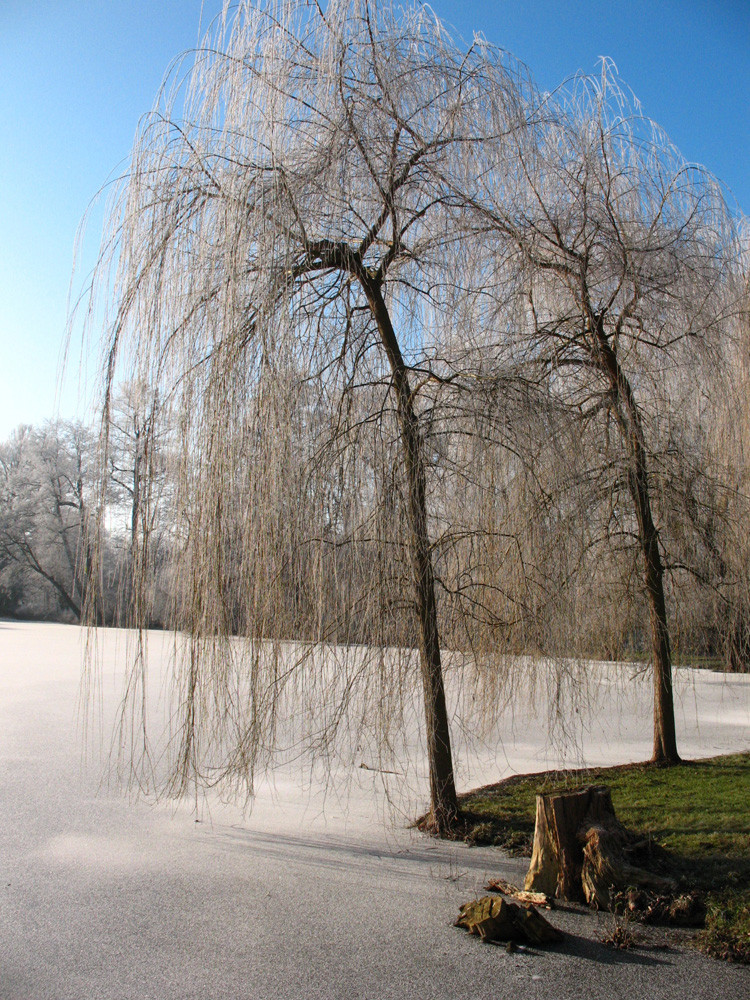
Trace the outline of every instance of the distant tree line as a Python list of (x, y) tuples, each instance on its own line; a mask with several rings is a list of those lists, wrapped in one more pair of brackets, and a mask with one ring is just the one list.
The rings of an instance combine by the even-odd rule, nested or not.
[[(145, 475), (167, 488), (167, 448), (161, 449), (153, 438), (146, 442), (145, 425), (150, 413), (143, 392), (131, 384), (124, 387), (113, 402), (111, 444), (106, 455), (106, 496), (99, 496), (102, 457), (94, 431), (79, 422), (56, 420), (36, 427), (22, 425), (0, 447), (0, 616), (64, 622), (82, 622), (96, 592), (94, 620), (105, 625), (131, 626), (140, 622), (159, 629), (171, 623), (169, 532), (157, 530), (155, 511), (148, 542), (151, 547), (152, 600), (147, 621), (140, 620), (134, 603), (132, 583), (134, 563), (139, 557), (140, 482)], [(94, 504), (103, 503), (106, 526), (104, 543), (94, 567)]]
[[(649, 656), (648, 615), (630, 530), (614, 505), (611, 464), (603, 457), (561, 477), (559, 456), (576, 457), (581, 443), (519, 408), (518, 419), (534, 458), (523, 462), (506, 453), (501, 469), (469, 453), (449, 456), (452, 464), (462, 463), (461, 490), (441, 493), (434, 550), (443, 636), (448, 647), (479, 649), (488, 622), (497, 648), (507, 652), (560, 653), (611, 661)], [(676, 660), (733, 671), (750, 670), (750, 541), (744, 526), (750, 523), (750, 471), (745, 461), (748, 420), (726, 403), (711, 403), (711, 391), (726, 392), (723, 374), (714, 385), (686, 386), (667, 438), (658, 456), (660, 538), (664, 547), (667, 603)], [(0, 446), (0, 616), (75, 623), (82, 619), (91, 586), (94, 506), (99, 502), (99, 443), (92, 428), (65, 420), (20, 427)], [(155, 455), (144, 446), (149, 413), (139, 409), (131, 389), (121, 392), (113, 409), (103, 550), (97, 565), (97, 617), (103, 625), (181, 627), (180, 570), (185, 529), (173, 505), (180, 470), (167, 434)], [(290, 456), (286, 488), (292, 494), (283, 511), (287, 551), (280, 568), (288, 598), (276, 630), (280, 637), (313, 639), (322, 634), (337, 643), (410, 643), (409, 624), (376, 608), (355, 602), (369, 574), (385, 572), (383, 566), (362, 565), (335, 537), (345, 538), (352, 483), (371, 477), (373, 493), (392, 494), (386, 508), (392, 516), (401, 500), (393, 482), (376, 484), (374, 471), (356, 468), (368, 449), (362, 449), (314, 485)], [(237, 483), (227, 506), (237, 512), (235, 544), (225, 546), (227, 597), (233, 633), (244, 630), (239, 572), (241, 517), (249, 502)], [(133, 566), (145, 559), (139, 518), (147, 516), (151, 603), (145, 618), (137, 613), (132, 592)], [(483, 401), (486, 412), (471, 415), (484, 448), (493, 436), (491, 399)], [(295, 421), (299, 435), (324, 416), (299, 400)], [(147, 474), (160, 484), (146, 514), (141, 508), (142, 477)], [(314, 517), (320, 534), (316, 551), (300, 538)], [(442, 432), (431, 441), (438, 462)], [(734, 363), (740, 373), (746, 364), (739, 356)]]

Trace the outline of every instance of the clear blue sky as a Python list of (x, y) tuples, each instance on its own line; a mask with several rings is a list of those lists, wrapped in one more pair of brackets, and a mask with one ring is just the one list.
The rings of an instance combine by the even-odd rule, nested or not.
[[(198, 42), (201, 13), (204, 27), (222, 6), (217, 0), (0, 0), (0, 431), (3, 440), (19, 422), (37, 423), (54, 414), (59, 355), (64, 333), (75, 233), (89, 202), (111, 174), (123, 168), (139, 117), (150, 107), (170, 59)], [(528, 64), (540, 86), (550, 89), (575, 71), (596, 72), (598, 56), (611, 56), (624, 80), (640, 100), (645, 113), (660, 123), (687, 159), (704, 164), (725, 182), (742, 209), (750, 214), (750, 0), (462, 0), (434, 0), (433, 10), (467, 39), (477, 30)], [(67, 377), (60, 399), (60, 414), (71, 416), (77, 407), (77, 378)], [(99, 239), (95, 215), (88, 239), (88, 263)]]

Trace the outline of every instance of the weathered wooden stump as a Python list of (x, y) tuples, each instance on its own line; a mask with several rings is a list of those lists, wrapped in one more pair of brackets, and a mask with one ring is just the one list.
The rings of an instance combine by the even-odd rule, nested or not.
[(616, 819), (609, 788), (594, 786), (577, 791), (537, 795), (536, 825), (532, 857), (524, 888), (570, 901), (583, 901), (601, 908), (609, 908), (612, 893), (634, 885), (661, 891), (675, 890), (673, 882), (632, 863), (631, 855), (639, 845), (638, 839)]
[(559, 942), (563, 937), (562, 932), (555, 928), (532, 906), (519, 906), (496, 897), (486, 896), (462, 905), (455, 926), (461, 927), (478, 936), (483, 941), (488, 943), (498, 941), (519, 941), (536, 945)]
[(584, 824), (589, 827), (613, 822), (617, 823), (609, 789), (595, 786), (577, 791), (537, 795), (535, 834), (531, 861), (524, 885), (525, 890), (541, 892), (561, 899), (579, 901), (584, 899), (581, 875), (584, 861), (582, 844), (578, 834)]

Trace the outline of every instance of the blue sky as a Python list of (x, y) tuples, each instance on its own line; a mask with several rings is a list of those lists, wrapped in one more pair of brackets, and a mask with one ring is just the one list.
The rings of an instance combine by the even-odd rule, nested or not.
[[(0, 393), (0, 441), (22, 422), (37, 423), (55, 414), (86, 416), (85, 402), (79, 403), (78, 378), (70, 374), (57, 394), (57, 372), (64, 332), (76, 230), (89, 202), (110, 176), (123, 169), (138, 119), (151, 105), (170, 59), (197, 43), (202, 15), (204, 27), (222, 6), (215, 0), (0, 0)], [(645, 113), (659, 122), (688, 160), (704, 164), (724, 182), (746, 214), (750, 206), (750, 0), (525, 0), (494, 0), (434, 0), (433, 10), (467, 39), (476, 29), (529, 65), (539, 85), (549, 90), (575, 71), (595, 72), (600, 55), (614, 59), (621, 77), (640, 100)], [(93, 213), (83, 256), (90, 263), (98, 242), (101, 214)]]

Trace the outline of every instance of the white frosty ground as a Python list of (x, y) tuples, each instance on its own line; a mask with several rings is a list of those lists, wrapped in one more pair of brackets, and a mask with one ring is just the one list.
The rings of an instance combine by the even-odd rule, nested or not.
[[(597, 943), (609, 920), (558, 912), (553, 919), (571, 935), (556, 952), (532, 954), (485, 947), (449, 926), (460, 902), (478, 893), (488, 873), (518, 881), (526, 865), (492, 850), (436, 843), (405, 830), (405, 821), (425, 805), (424, 767), (415, 735), (409, 754), (416, 761), (407, 780), (361, 768), (367, 749), (339, 759), (327, 789), (311, 780), (304, 762), (277, 771), (272, 784), (261, 783), (252, 812), (210, 798), (199, 801), (197, 824), (193, 806), (172, 807), (132, 801), (100, 782), (102, 762), (89, 752), (86, 765), (76, 715), (83, 635), (74, 627), (0, 623), (0, 999), (13, 1000), (230, 998), (483, 997), (516, 993), (525, 997), (684, 997), (687, 980), (691, 997), (742, 997), (750, 993), (750, 973), (685, 952), (612, 952)], [(650, 750), (650, 691), (647, 681), (613, 666), (596, 667), (598, 710), (591, 718), (572, 715), (570, 744), (548, 737), (546, 705), (532, 718), (508, 708), (482, 740), (466, 736), (459, 718), (454, 726), (461, 789), (496, 780), (506, 774), (574, 763), (611, 763), (646, 758)], [(750, 747), (750, 678), (677, 670), (678, 743), (685, 758), (735, 751)], [(110, 720), (119, 694), (125, 649), (121, 634), (101, 633), (103, 717)], [(163, 669), (162, 636), (151, 637), (152, 670)]]

